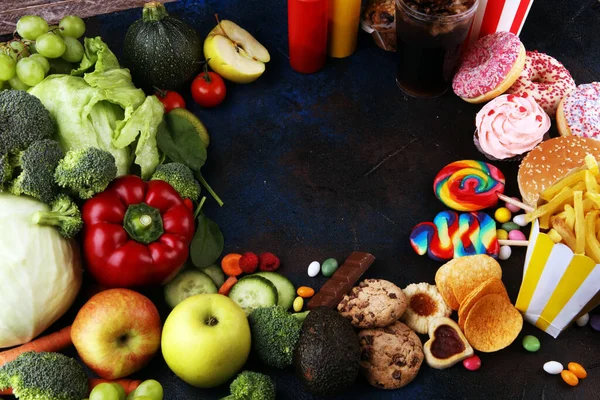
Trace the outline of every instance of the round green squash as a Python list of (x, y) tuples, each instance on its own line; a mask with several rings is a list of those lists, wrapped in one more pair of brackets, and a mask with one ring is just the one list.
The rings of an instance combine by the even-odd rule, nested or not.
[(155, 88), (166, 89), (177, 89), (193, 78), (199, 69), (202, 56), (202, 48), (201, 41), (196, 31), (186, 23), (169, 15), (161, 2), (149, 2), (144, 5), (142, 18), (132, 24), (126, 34), (124, 44), (124, 57), (125, 65), (130, 69), (135, 85), (151, 93)]

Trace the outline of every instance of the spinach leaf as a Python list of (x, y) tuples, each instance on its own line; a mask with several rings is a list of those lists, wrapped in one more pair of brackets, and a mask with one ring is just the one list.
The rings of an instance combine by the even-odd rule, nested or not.
[(207, 152), (196, 130), (192, 124), (182, 117), (169, 113), (165, 114), (163, 122), (158, 126), (157, 141), (159, 149), (170, 159), (175, 162), (183, 163), (198, 173), (205, 163), (207, 158)]
[(197, 227), (196, 232), (190, 246), (190, 254), (192, 262), (197, 268), (204, 268), (214, 263), (220, 256), (224, 247), (224, 237), (218, 225), (213, 221), (202, 214), (200, 214), (197, 219)]

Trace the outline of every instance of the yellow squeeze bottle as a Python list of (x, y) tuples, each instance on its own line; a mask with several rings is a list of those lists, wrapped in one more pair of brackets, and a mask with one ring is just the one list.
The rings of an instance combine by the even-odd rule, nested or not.
[(356, 48), (360, 20), (361, 0), (329, 0), (328, 35), (328, 56), (336, 58), (342, 58), (347, 57), (353, 54)]

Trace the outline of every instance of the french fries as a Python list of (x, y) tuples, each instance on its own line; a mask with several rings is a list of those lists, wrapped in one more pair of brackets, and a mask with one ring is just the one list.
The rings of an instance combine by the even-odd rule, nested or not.
[(589, 154), (585, 159), (585, 165), (581, 168), (574, 171), (541, 193), (540, 202), (534, 211), (526, 214), (526, 221), (538, 220), (540, 228), (548, 234), (555, 243), (561, 242), (569, 247), (576, 254), (585, 255), (593, 259), (596, 263), (600, 263), (600, 170), (597, 160)]

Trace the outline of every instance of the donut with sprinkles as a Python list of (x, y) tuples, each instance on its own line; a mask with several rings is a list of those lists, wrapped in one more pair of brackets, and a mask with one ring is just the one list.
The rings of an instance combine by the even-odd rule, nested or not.
[(465, 54), (461, 61), (452, 83), (454, 93), (469, 103), (484, 103), (502, 94), (511, 87), (519, 77), (524, 68), (526, 53), (524, 46), (515, 34), (508, 32), (497, 32), (485, 36), (477, 40)]
[(594, 82), (592, 83), (579, 85), (576, 89), (572, 91), (563, 98), (559, 104), (556, 116), (558, 130), (561, 136), (576, 136), (592, 138), (600, 141), (600, 82)]
[(522, 95), (526, 93), (532, 97), (546, 112), (550, 117), (554, 117), (560, 101), (569, 93), (576, 88), (576, 84), (568, 70), (556, 59), (546, 54), (535, 51), (527, 51), (526, 56), (525, 65), (523, 71), (513, 85), (505, 93)]

